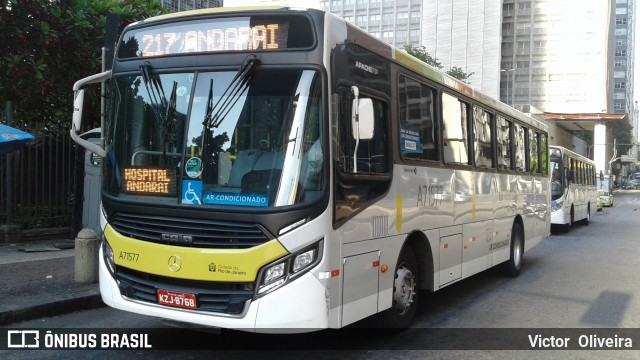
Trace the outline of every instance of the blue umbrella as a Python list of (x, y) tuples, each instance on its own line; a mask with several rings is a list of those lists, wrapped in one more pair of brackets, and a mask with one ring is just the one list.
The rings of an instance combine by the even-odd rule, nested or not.
[(29, 140), (34, 139), (32, 135), (23, 131), (1, 124), (0, 125), (0, 155), (3, 155), (19, 149), (25, 145)]

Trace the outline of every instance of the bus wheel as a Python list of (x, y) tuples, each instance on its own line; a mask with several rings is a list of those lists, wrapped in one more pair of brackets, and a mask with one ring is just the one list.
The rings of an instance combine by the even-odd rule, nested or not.
[(586, 219), (585, 217), (582, 221), (582, 224), (588, 226), (590, 222), (590, 204), (588, 204), (587, 212)]
[(417, 261), (411, 247), (406, 245), (401, 253), (395, 271), (393, 289), (393, 298), (392, 307), (381, 313), (380, 319), (384, 327), (395, 329), (403, 329), (409, 327), (417, 310), (419, 290), (419, 275)]
[(570, 221), (569, 226), (573, 226), (575, 221), (574, 211), (574, 207), (572, 205), (570, 213)]
[(519, 223), (515, 223), (513, 226), (511, 238), (511, 243), (510, 258), (507, 262), (503, 263), (503, 268), (506, 275), (513, 277), (517, 277), (520, 273), (522, 266), (524, 246), (523, 240), (523, 236), (521, 227)]
[(572, 205), (570, 212), (570, 218), (569, 222), (563, 225), (563, 230), (565, 233), (568, 232), (573, 225), (574, 223), (574, 208)]

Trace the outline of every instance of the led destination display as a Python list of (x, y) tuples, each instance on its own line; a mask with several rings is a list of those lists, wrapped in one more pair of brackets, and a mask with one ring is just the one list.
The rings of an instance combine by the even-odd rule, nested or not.
[(123, 41), (118, 53), (119, 58), (148, 57), (195, 53), (245, 51), (273, 51), (309, 47), (313, 41), (313, 36), (307, 36), (306, 40), (296, 34), (301, 33), (311, 34), (311, 28), (308, 21), (300, 21), (299, 17), (235, 17), (201, 20), (195, 20), (131, 30), (124, 34)]
[(171, 170), (155, 168), (137, 167), (133, 168), (125, 168), (123, 172), (123, 191), (130, 193), (156, 194), (159, 195), (171, 195), (176, 193), (176, 172)]

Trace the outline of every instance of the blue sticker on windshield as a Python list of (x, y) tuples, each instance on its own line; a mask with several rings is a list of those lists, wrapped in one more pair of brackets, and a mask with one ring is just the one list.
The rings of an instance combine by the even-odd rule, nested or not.
[(194, 204), (201, 205), (202, 203), (201, 199), (202, 195), (202, 181), (184, 180), (182, 184), (182, 204)]
[(221, 192), (206, 192), (204, 198), (204, 204), (223, 205), (249, 206), (258, 207), (267, 207), (269, 203), (269, 196), (262, 194), (229, 193)]

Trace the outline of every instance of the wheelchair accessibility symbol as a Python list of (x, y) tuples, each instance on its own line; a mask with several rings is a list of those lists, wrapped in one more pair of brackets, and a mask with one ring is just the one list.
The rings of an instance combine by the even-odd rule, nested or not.
[(184, 180), (182, 188), (182, 204), (194, 204), (201, 205), (202, 203), (201, 199), (202, 193), (202, 181)]

